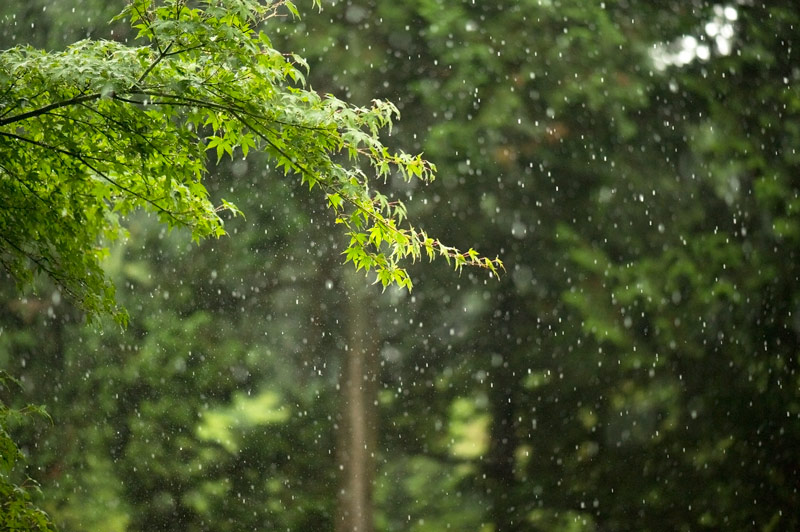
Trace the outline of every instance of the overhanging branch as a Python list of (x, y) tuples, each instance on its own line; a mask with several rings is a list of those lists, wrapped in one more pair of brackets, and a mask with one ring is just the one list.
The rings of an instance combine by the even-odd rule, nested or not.
[(101, 97), (101, 93), (94, 93), (80, 96), (59, 102), (55, 102), (46, 106), (23, 113), (4, 119), (0, 119), (0, 127), (42, 115), (59, 108), (75, 105), (89, 101), (96, 100)]

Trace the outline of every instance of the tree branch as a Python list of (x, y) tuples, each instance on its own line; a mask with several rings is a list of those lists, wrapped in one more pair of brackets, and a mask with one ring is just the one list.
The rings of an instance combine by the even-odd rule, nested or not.
[(0, 127), (24, 120), (42, 115), (59, 108), (78, 104), (89, 101), (95, 100), (101, 97), (101, 93), (94, 93), (80, 96), (71, 99), (53, 103), (37, 109), (20, 114), (4, 119), (0, 119)]
[(132, 90), (142, 82), (156, 66), (160, 63), (163, 58), (167, 56), (170, 49), (173, 45), (175, 41), (171, 41), (166, 47), (163, 51), (159, 50), (159, 55), (148, 67), (142, 74), (134, 85), (129, 89)]

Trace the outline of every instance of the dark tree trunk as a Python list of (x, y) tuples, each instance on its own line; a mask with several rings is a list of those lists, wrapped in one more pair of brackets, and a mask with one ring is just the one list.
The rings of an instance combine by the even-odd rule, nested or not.
[(492, 419), (490, 438), (490, 447), (485, 468), (487, 482), (486, 485), (492, 505), (490, 514), (497, 532), (512, 532), (521, 531), (523, 526), (522, 513), (515, 503), (515, 495), (517, 480), (515, 476), (515, 452), (517, 445), (517, 438), (515, 430), (513, 391), (516, 384), (509, 368), (500, 366), (492, 371), (490, 379), (492, 384), (489, 390), (489, 406)]

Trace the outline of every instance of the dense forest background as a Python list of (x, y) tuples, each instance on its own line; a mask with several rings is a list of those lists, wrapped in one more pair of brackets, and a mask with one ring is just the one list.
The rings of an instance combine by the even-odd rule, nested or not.
[[(81, 314), (47, 282), (21, 299), (12, 281), (0, 278), (0, 365), (24, 383), (11, 402), (45, 404), (54, 421), (20, 425), (14, 434), (28, 455), (28, 474), (43, 485), (40, 502), (64, 531), (338, 530), (423, 531), (460, 530), (788, 530), (800, 528), (800, 88), (800, 15), (794, 2), (492, 1), (473, 0), (325, 1), (321, 13), (302, 4), (303, 18), (272, 20), (267, 30), (277, 47), (309, 59), (311, 87), (363, 105), (378, 97), (395, 101), (403, 116), (387, 142), (424, 155), (438, 166), (438, 179), (428, 187), (389, 182), (386, 189), (406, 200), (411, 218), (446, 241), (502, 257), (509, 272), (497, 281), (478, 271), (455, 275), (443, 262), (413, 266), (414, 292), (373, 287), (340, 263), (343, 244), (322, 201), (253, 156), (217, 166), (207, 186), (237, 203), (247, 217), (227, 221), (231, 237), (195, 245), (181, 232), (167, 233), (149, 216), (132, 217), (128, 242), (114, 247), (107, 265), (131, 318), (126, 331), (111, 322), (87, 327)], [(0, 48), (28, 44), (55, 50), (81, 38), (133, 39), (125, 24), (107, 25), (123, 4), (98, 0), (6, 0), (0, 7)]]

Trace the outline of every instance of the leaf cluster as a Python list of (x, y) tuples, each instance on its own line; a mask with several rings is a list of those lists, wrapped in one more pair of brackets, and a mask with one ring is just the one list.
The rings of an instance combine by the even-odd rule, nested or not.
[(58, 53), (48, 53), (23, 46), (0, 52), (0, 262), (23, 286), (30, 283), (35, 272), (48, 274), (91, 315), (111, 311), (124, 323), (126, 314), (114, 305), (114, 288), (100, 268), (108, 242), (126, 234), (120, 220), (137, 208), (150, 211), (169, 227), (189, 227), (194, 240), (226, 234), (220, 211), (239, 212), (229, 201), (214, 206), (205, 186), (207, 150), (221, 158), (247, 157), (251, 149), (265, 151), (285, 174), (295, 174), (310, 188), (321, 188), (350, 240), (343, 255), (358, 268), (377, 272), (377, 281), (412, 288), (404, 263), (426, 256), (442, 256), (458, 270), (467, 264), (485, 268), (496, 274), (501, 262), (447, 246), (405, 222), (406, 210), (402, 203), (391, 201), (372, 187), (372, 182), (399, 175), (406, 179), (433, 180), (435, 167), (420, 156), (387, 149), (378, 136), (400, 116), (395, 105), (375, 99), (370, 107), (358, 107), (306, 88), (303, 58), (275, 50), (262, 28), (286, 12), (297, 17), (296, 7), (290, 1), (206, 0), (201, 2), (132, 0), (116, 19), (128, 19), (148, 45), (133, 47), (110, 41), (81, 41)]

